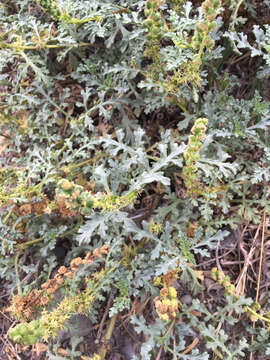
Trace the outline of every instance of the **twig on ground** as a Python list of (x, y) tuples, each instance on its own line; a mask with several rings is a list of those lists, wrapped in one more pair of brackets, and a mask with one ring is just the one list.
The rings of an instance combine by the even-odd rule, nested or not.
[(16, 352), (16, 351), (11, 343), (8, 339), (4, 339), (1, 335), (0, 337), (0, 340), (3, 342), (4, 346), (4, 347), (8, 347), (11, 352), (13, 355), (17, 360), (21, 360), (21, 359), (17, 353)]
[[(263, 253), (265, 236), (266, 215), (266, 210), (264, 209), (262, 224), (262, 234), (260, 252), (260, 256), (258, 273), (257, 282), (256, 298), (255, 300), (257, 304), (259, 299), (260, 286), (262, 270)], [(249, 360), (252, 360), (253, 358), (253, 354), (254, 353), (250, 352)], [(252, 326), (254, 330), (255, 328), (255, 322), (254, 320)], [(251, 341), (253, 341), (254, 337), (252, 334)]]
[(101, 337), (104, 324), (109, 311), (112, 304), (112, 298), (110, 298), (106, 306), (106, 308), (101, 321), (99, 326), (96, 338), (96, 341), (94, 342), (99, 343), (100, 341), (100, 339)]

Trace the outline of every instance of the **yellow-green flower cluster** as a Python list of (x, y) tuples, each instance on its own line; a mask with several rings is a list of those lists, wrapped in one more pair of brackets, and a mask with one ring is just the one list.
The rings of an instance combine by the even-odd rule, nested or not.
[(33, 345), (42, 339), (46, 341), (50, 338), (55, 338), (59, 332), (64, 329), (67, 321), (74, 313), (86, 313), (90, 311), (92, 304), (95, 299), (94, 291), (88, 286), (83, 292), (71, 297), (65, 297), (55, 309), (51, 312), (43, 311), (40, 319), (31, 321), (30, 323), (24, 322), (19, 324), (10, 331), (9, 336), (12, 341), (28, 345)]
[(96, 200), (96, 206), (95, 205), (95, 201), (93, 207), (96, 207), (100, 208), (104, 211), (113, 211), (130, 205), (135, 201), (137, 197), (137, 193), (135, 191), (123, 196), (116, 196), (112, 194), (102, 194), (100, 198)]
[(95, 353), (93, 356), (94, 357), (89, 358), (89, 360), (101, 360), (101, 356)]
[(193, 36), (191, 45), (195, 50), (199, 50), (199, 52), (195, 58), (196, 61), (199, 62), (204, 48), (212, 50), (215, 44), (214, 40), (210, 37), (210, 33), (216, 28), (217, 24), (214, 20), (217, 15), (217, 11), (221, 5), (220, 0), (205, 0), (202, 4), (202, 11), (204, 15), (204, 20), (196, 25), (196, 28)]
[[(23, 322), (19, 324), (10, 331), (9, 336), (12, 341), (28, 345), (33, 345), (41, 339), (46, 341), (50, 338), (54, 338), (60, 330), (64, 329), (67, 321), (74, 313), (87, 313), (90, 311), (92, 304), (96, 297), (95, 289), (100, 282), (100, 277), (104, 275), (104, 269), (92, 274), (92, 278), (85, 278), (85, 284), (86, 286), (84, 291), (79, 291), (75, 296), (65, 296), (63, 300), (50, 312), (43, 310), (40, 318), (29, 322)], [(28, 296), (24, 297), (18, 295), (14, 297), (12, 306), (8, 309), (14, 317), (17, 306), (17, 312), (21, 312), (25, 315), (26, 311), (33, 311), (33, 305), (31, 299), (35, 306), (47, 306), (50, 300), (49, 296), (55, 293), (64, 282), (64, 278), (72, 279), (81, 265), (88, 265), (94, 262), (95, 257), (100, 258), (109, 252), (109, 245), (104, 245), (100, 248), (96, 248), (91, 255), (90, 251), (83, 259), (79, 257), (73, 259), (70, 264), (70, 267), (61, 266), (54, 278), (49, 280), (41, 285), (42, 290), (32, 290)], [(29, 316), (24, 316), (23, 319), (29, 319)], [(16, 316), (17, 320), (23, 316)]]
[(55, 20), (59, 20), (62, 14), (60, 10), (59, 10), (55, 1), (53, 0), (39, 0), (40, 6)]
[(48, 312), (44, 310), (41, 317), (39, 321), (41, 326), (44, 330), (42, 337), (46, 342), (50, 338), (55, 338), (59, 332), (64, 329), (67, 321), (74, 313), (85, 313), (89, 312), (93, 303), (95, 299), (95, 293), (91, 288), (87, 286), (85, 290), (72, 297), (65, 297), (62, 301), (52, 312)]
[[(212, 278), (225, 288), (225, 294), (229, 294), (234, 296), (237, 299), (239, 296), (234, 285), (231, 282), (229, 276), (224, 276), (226, 275), (215, 267), (211, 269), (211, 274)], [(267, 314), (263, 316), (257, 313), (261, 308), (260, 304), (257, 302), (252, 302), (254, 303), (250, 306), (252, 307), (246, 306), (246, 310), (248, 313), (249, 317), (251, 321), (255, 322), (260, 319), (268, 323), (269, 325), (270, 321), (270, 313), (267, 313)]]
[(67, 179), (63, 179), (58, 182), (56, 192), (56, 199), (58, 203), (66, 206), (66, 208), (76, 212), (79, 212), (84, 215), (91, 213), (93, 208), (98, 208), (104, 211), (112, 211), (131, 205), (135, 200), (137, 196), (137, 192), (134, 191), (126, 195), (122, 196), (116, 196), (110, 193), (94, 194), (86, 190), (81, 186), (67, 180)]
[(231, 282), (229, 276), (225, 276), (225, 274), (221, 271), (216, 268), (212, 268), (211, 273), (212, 278), (225, 288), (226, 293), (232, 295), (238, 296), (236, 293), (236, 289), (234, 285)]
[(27, 345), (32, 345), (36, 343), (43, 337), (45, 329), (40, 324), (39, 320), (35, 320), (28, 323), (21, 323), (11, 330), (9, 334), (9, 338), (14, 342), (16, 343), (20, 343), (29, 346)]
[(161, 223), (156, 223), (153, 221), (152, 220), (149, 224), (149, 230), (152, 234), (156, 234), (158, 235), (162, 232), (163, 226), (163, 224)]
[(217, 14), (217, 10), (219, 9), (221, 5), (221, 1), (219, 0), (205, 0), (202, 4), (202, 11), (206, 20), (208, 21), (212, 21), (216, 18)]
[(164, 22), (161, 15), (158, 11), (159, 5), (158, 1), (154, 0), (148, 0), (146, 4), (145, 12), (145, 16), (148, 18), (143, 22), (143, 24), (148, 30), (147, 40), (154, 42), (161, 40), (163, 31), (164, 23)]
[(160, 291), (160, 296), (154, 299), (154, 303), (158, 316), (167, 323), (170, 319), (174, 319), (178, 313), (179, 301), (177, 297), (177, 292), (175, 288), (171, 286), (169, 287), (163, 287)]
[(95, 16), (88, 18), (81, 19), (73, 18), (67, 13), (63, 12), (58, 8), (57, 4), (57, 0), (36, 0), (40, 5), (46, 12), (48, 14), (55, 20), (57, 21), (61, 21), (66, 23), (81, 24), (91, 21), (95, 21), (98, 22), (102, 20), (102, 16)]
[(190, 137), (189, 135), (188, 147), (184, 153), (185, 165), (182, 172), (182, 177), (186, 186), (188, 195), (195, 196), (199, 195), (202, 191), (200, 182), (198, 178), (197, 171), (198, 169), (196, 164), (200, 157), (200, 150), (206, 135), (208, 119), (204, 118), (200, 118), (195, 121), (193, 128), (192, 126)]

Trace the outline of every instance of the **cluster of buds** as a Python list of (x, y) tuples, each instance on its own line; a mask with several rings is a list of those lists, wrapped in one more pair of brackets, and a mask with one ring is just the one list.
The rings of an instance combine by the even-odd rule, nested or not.
[(84, 259), (78, 257), (72, 260), (69, 267), (61, 266), (58, 270), (57, 274), (51, 279), (41, 285), (41, 290), (34, 289), (27, 295), (20, 295), (18, 294), (13, 296), (11, 306), (6, 309), (12, 314), (10, 315), (18, 320), (29, 320), (35, 316), (41, 308), (43, 308), (48, 305), (51, 300), (53, 295), (65, 281), (65, 278), (73, 278), (78, 269), (81, 264), (86, 266), (95, 261), (95, 257), (101, 258), (104, 255), (108, 253), (109, 249), (109, 245), (103, 245), (100, 249), (98, 248), (94, 249), (93, 253), (87, 253)]
[[(225, 294), (229, 294), (234, 296), (236, 300), (239, 296), (234, 285), (231, 282), (229, 276), (226, 275), (215, 267), (211, 269), (211, 275), (214, 280), (225, 288)], [(248, 314), (251, 321), (255, 322), (259, 319), (268, 322), (266, 323), (270, 323), (270, 313), (267, 313), (267, 314), (263, 316), (257, 313), (260, 311), (261, 307), (259, 303), (254, 301), (251, 307), (247, 306), (245, 308)]]
[(35, 317), (39, 311), (42, 307), (47, 306), (51, 299), (45, 292), (46, 291), (34, 289), (27, 295), (22, 295), (18, 294), (13, 296), (11, 305), (5, 310), (10, 312), (11, 316), (18, 320), (29, 320)]
[[(101, 360), (101, 356), (95, 353), (94, 353), (93, 357), (89, 358), (88, 357), (86, 358), (85, 356), (85, 360)], [(84, 360), (83, 357), (81, 358)]]
[(219, 0), (205, 0), (202, 4), (202, 11), (204, 15), (206, 20), (211, 21), (212, 21), (216, 18), (217, 14), (217, 10), (219, 9), (221, 5), (221, 1)]
[(14, 328), (12, 330), (9, 334), (9, 338), (14, 342), (17, 343), (21, 343), (27, 346), (34, 344), (39, 341), (40, 337), (41, 339), (44, 333), (44, 330), (42, 326), (40, 326), (40, 322), (37, 320), (35, 320), (30, 323), (23, 323), (19, 324)]
[(173, 282), (177, 280), (177, 274), (179, 270), (179, 268), (174, 269), (176, 270), (171, 269), (165, 274), (161, 276), (154, 278), (154, 286), (159, 286), (163, 284), (163, 287), (167, 288), (171, 286)]
[(42, 289), (46, 289), (49, 294), (54, 293), (58, 288), (60, 284), (61, 286), (64, 282), (65, 278), (73, 278), (76, 273), (78, 270), (80, 265), (86, 266), (92, 263), (94, 263), (96, 257), (100, 258), (104, 255), (108, 253), (109, 249), (109, 245), (103, 245), (100, 249), (98, 248), (94, 249), (93, 253), (88, 252), (84, 258), (78, 257), (73, 259), (70, 264), (70, 267), (61, 266), (58, 270), (57, 274), (55, 275), (53, 279), (48, 280), (47, 282), (42, 284)]
[(66, 179), (63, 179), (58, 182), (57, 186), (55, 199), (58, 206), (59, 210), (63, 216), (71, 216), (77, 213), (81, 213), (83, 215), (89, 215), (92, 211), (93, 207), (94, 208), (102, 209), (102, 211), (112, 211), (131, 205), (135, 200), (138, 194), (134, 191), (124, 196), (116, 196), (110, 193), (103, 194), (99, 194), (94, 195), (89, 191), (85, 190), (82, 186), (76, 184)]
[(172, 286), (168, 287), (163, 287), (160, 291), (160, 296), (156, 297), (154, 301), (155, 308), (160, 319), (165, 320), (163, 321), (168, 322), (170, 319), (174, 319), (178, 313), (179, 301), (177, 297), (177, 293), (176, 289)]
[(27, 216), (31, 214), (39, 215), (50, 212), (49, 205), (48, 207), (49, 202), (47, 198), (45, 196), (44, 198), (39, 200), (40, 201), (35, 201), (27, 203), (20, 205), (15, 205), (14, 209), (13, 211), (20, 216)]
[(157, 223), (153, 221), (152, 220), (149, 224), (149, 231), (153, 234), (159, 235), (162, 232), (163, 228), (163, 224), (161, 223)]
[(73, 215), (77, 213), (82, 212), (85, 216), (91, 213), (93, 206), (93, 202), (92, 197), (90, 193), (84, 190), (82, 186), (75, 184), (66, 179), (63, 179), (58, 182), (57, 186), (55, 199), (61, 213), (66, 216)]
[[(78, 257), (72, 260), (69, 267), (61, 266), (58, 270), (57, 274), (51, 279), (41, 285), (41, 290), (32, 290), (27, 296), (17, 295), (13, 297), (11, 306), (7, 309), (11, 314), (14, 317), (18, 320), (29, 320), (37, 315), (39, 310), (47, 306), (60, 286), (64, 284), (66, 278), (72, 279), (78, 270), (80, 265), (86, 266), (95, 262), (95, 257), (100, 258), (109, 252), (109, 245), (104, 245), (100, 248), (96, 248), (91, 255), (90, 251), (84, 258)], [(36, 343), (46, 332), (46, 323), (37, 322), (37, 320), (34, 320), (29, 323), (25, 322), (19, 324), (11, 330), (9, 335), (12, 341), (29, 345)]]
[(154, 42), (161, 40), (163, 31), (164, 24), (164, 20), (162, 18), (161, 14), (157, 11), (160, 5), (158, 1), (154, 0), (148, 0), (146, 4), (145, 12), (146, 20), (144, 20), (143, 24), (148, 30), (147, 40)]
[(205, 0), (202, 4), (202, 11), (204, 15), (205, 20), (197, 24), (192, 41), (192, 46), (195, 50), (199, 49), (202, 51), (205, 47), (212, 50), (215, 44), (213, 39), (211, 39), (210, 34), (215, 29), (217, 25), (214, 20), (217, 15), (217, 11), (221, 5), (220, 0)]
[(98, 21), (102, 20), (102, 16), (95, 16), (88, 18), (81, 19), (73, 18), (67, 13), (65, 11), (61, 11), (58, 7), (57, 4), (57, 0), (36, 0), (45, 11), (56, 21), (61, 21), (61, 22), (77, 24), (81, 24), (85, 23), (89, 21)]
[(191, 135), (189, 136), (188, 147), (184, 153), (185, 165), (182, 172), (182, 177), (186, 186), (188, 195), (195, 196), (199, 195), (201, 192), (201, 185), (198, 178), (197, 171), (198, 169), (196, 164), (200, 157), (200, 150), (206, 135), (208, 119), (204, 118), (200, 118), (196, 120), (194, 125), (191, 130)]
[(60, 10), (58, 9), (57, 5), (54, 0), (39, 0), (40, 6), (55, 20), (59, 20), (62, 14)]
[(215, 267), (216, 268), (212, 268), (211, 273), (212, 278), (219, 284), (223, 286), (224, 286), (226, 293), (238, 297), (235, 286), (231, 283), (229, 276), (225, 276), (224, 272), (219, 270)]

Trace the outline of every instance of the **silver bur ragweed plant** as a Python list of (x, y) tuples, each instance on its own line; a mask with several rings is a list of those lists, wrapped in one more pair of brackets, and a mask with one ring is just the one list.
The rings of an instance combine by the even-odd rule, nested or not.
[[(97, 275), (93, 279), (85, 277), (85, 289), (79, 291), (75, 296), (67, 295), (68, 291), (67, 287), (65, 287), (65, 294), (63, 299), (58, 303), (52, 311), (45, 310), (46, 306), (53, 300), (53, 295), (63, 286), (68, 286), (68, 279), (73, 279), (78, 271), (80, 266), (87, 266), (94, 263), (96, 258), (100, 258), (110, 250), (105, 244), (101, 249), (94, 249), (93, 254), (89, 253), (83, 259), (79, 257), (72, 260), (69, 268), (61, 266), (54, 278), (42, 284), (42, 290), (34, 290), (26, 296), (17, 295), (13, 297), (12, 304), (8, 310), (18, 319), (22, 319), (37, 316), (37, 311), (42, 310), (39, 319), (28, 322), (22, 322), (10, 331), (9, 336), (13, 341), (29, 345), (35, 344), (41, 339), (48, 341), (49, 338), (55, 338), (61, 329), (63, 330), (68, 319), (75, 313), (87, 313), (91, 312), (91, 307), (97, 295), (100, 286)], [(36, 314), (32, 311), (35, 310)]]
[(11, 0), (0, 3), (0, 271), (3, 299), (11, 299), (6, 311), (19, 323), (7, 332), (8, 317), (3, 323), (2, 333), (8, 332), (10, 341), (27, 345), (43, 342), (48, 344), (47, 358), (55, 359), (54, 347), (63, 346), (57, 335), (67, 325), (75, 335), (64, 343), (73, 349), (69, 358), (84, 359), (76, 347), (82, 340), (72, 330), (72, 315), (85, 314), (92, 321), (91, 334), (95, 339), (90, 358), (127, 357), (117, 336), (118, 330), (133, 327), (143, 341), (130, 351), (129, 357), (146, 360), (165, 359), (217, 359), (236, 360), (269, 355), (269, 301), (267, 293), (268, 259), (267, 227), (269, 214), (270, 148), (270, 114), (268, 86), (269, 68), (269, 2), (156, 0)]
[(191, 133), (189, 137), (187, 148), (184, 153), (185, 164), (182, 171), (182, 175), (185, 185), (187, 189), (187, 196), (197, 196), (204, 193), (203, 185), (200, 182), (197, 174), (198, 168), (196, 164), (200, 157), (200, 150), (203, 144), (206, 135), (208, 119), (204, 118), (198, 118), (191, 129)]
[(103, 211), (114, 211), (130, 205), (135, 201), (138, 193), (134, 191), (126, 195), (122, 196), (115, 196), (111, 193), (103, 194), (99, 194), (101, 193), (95, 195), (88, 191), (84, 191), (83, 187), (75, 184), (65, 179), (63, 179), (58, 182), (57, 186), (56, 195), (56, 201), (59, 205), (71, 210), (80, 212), (84, 215), (91, 213), (92, 209), (100, 209)]
[(179, 302), (177, 298), (177, 293), (174, 287), (170, 286), (169, 288), (165, 288), (165, 287), (160, 290), (160, 296), (155, 298), (154, 301), (155, 306), (157, 313), (160, 318), (166, 322), (167, 322), (171, 319), (175, 318), (177, 313), (178, 313)]

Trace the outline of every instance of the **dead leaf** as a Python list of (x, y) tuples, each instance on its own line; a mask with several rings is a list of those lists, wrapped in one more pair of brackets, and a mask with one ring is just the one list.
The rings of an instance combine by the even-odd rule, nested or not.
[(68, 354), (66, 349), (60, 348), (61, 349), (57, 349), (59, 350), (57, 351), (59, 355), (63, 356), (67, 356), (67, 354)]
[(7, 137), (0, 135), (0, 155), (2, 155), (2, 154), (9, 145), (9, 139)]
[(194, 270), (196, 276), (199, 280), (203, 281), (204, 280), (204, 276), (203, 271), (198, 270)]
[(186, 347), (186, 348), (183, 352), (183, 354), (187, 354), (193, 350), (199, 342), (199, 338), (196, 337), (190, 345)]
[(33, 346), (32, 351), (35, 352), (38, 357), (39, 357), (41, 353), (46, 351), (48, 350), (48, 346), (42, 343), (37, 343)]

